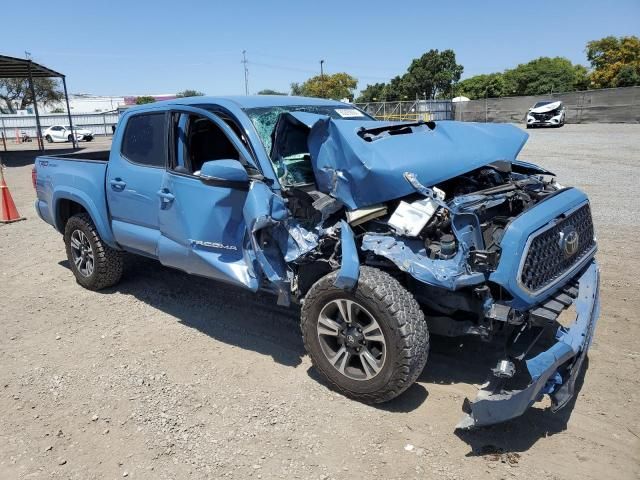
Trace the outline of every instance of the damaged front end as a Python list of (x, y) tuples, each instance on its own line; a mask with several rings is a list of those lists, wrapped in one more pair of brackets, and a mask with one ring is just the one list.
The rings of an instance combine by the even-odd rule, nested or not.
[[(463, 406), (464, 416), (456, 428), (465, 429), (503, 422), (521, 415), (534, 403), (542, 399), (545, 394), (550, 396), (552, 404), (551, 410), (555, 412), (566, 406), (573, 396), (576, 381), (591, 343), (599, 312), (599, 273), (597, 265), (593, 260), (575, 282), (563, 289), (559, 294), (532, 311), (533, 322), (525, 327), (535, 332), (534, 338), (528, 342), (519, 342), (517, 336), (509, 342), (509, 356), (499, 361), (486, 384), (482, 387), (474, 401), (465, 400)], [(576, 314), (574, 319), (567, 327), (558, 324), (556, 320), (561, 311), (574, 304)], [(548, 348), (541, 351), (542, 336), (552, 331), (552, 339)], [(530, 352), (535, 348), (540, 352), (534, 355)]]
[[(504, 354), (474, 401), (465, 400), (462, 428), (494, 424), (518, 416), (543, 395), (551, 395), (554, 411), (565, 406), (573, 394), (575, 381), (591, 341), (598, 314), (598, 271), (594, 258), (596, 243), (588, 200), (580, 190), (560, 186), (550, 171), (515, 159), (528, 135), (509, 125), (460, 124), (456, 122), (401, 124), (366, 121), (336, 121), (324, 116), (298, 112), (281, 114), (273, 132), (271, 156), (283, 190), (277, 195), (264, 185), (251, 187), (244, 216), (250, 232), (252, 261), (277, 291), (281, 303), (287, 303), (290, 295), (300, 300), (313, 283), (327, 273), (338, 270), (334, 286), (349, 290), (357, 284), (360, 265), (369, 265), (387, 271), (401, 282), (421, 305), (431, 333), (448, 336), (475, 335), (486, 341), (504, 342)], [(557, 323), (561, 312), (574, 307), (577, 313), (572, 325)]]

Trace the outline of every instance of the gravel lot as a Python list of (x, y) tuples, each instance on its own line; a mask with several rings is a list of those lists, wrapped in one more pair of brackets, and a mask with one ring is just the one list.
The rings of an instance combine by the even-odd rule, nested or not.
[(470, 340), (451, 342), (435, 338), (431, 358), (418, 383), (398, 399), (377, 408), (350, 401), (331, 391), (318, 380), (303, 349), (295, 311), (276, 307), (274, 297), (255, 295), (201, 278), (191, 277), (144, 259), (132, 263), (118, 288), (96, 293), (79, 288), (68, 268), (61, 236), (37, 217), (33, 209), (34, 193), (30, 179), (33, 154), (6, 155), (6, 176), (18, 208), (28, 221), (0, 226), (0, 410), (0, 477), (5, 478), (301, 478), (306, 479), (387, 478), (540, 478), (561, 479), (640, 478), (640, 325), (638, 321), (640, 256), (638, 245), (640, 206), (640, 125), (567, 125), (561, 129), (534, 130), (520, 158), (541, 164), (557, 173), (561, 183), (578, 185), (590, 194), (600, 245), (599, 258), (602, 269), (602, 313), (579, 398), (569, 409), (553, 415), (541, 405), (512, 422), (459, 435), (453, 432), (464, 396), (472, 397), (487, 373), (480, 351), (485, 346)]

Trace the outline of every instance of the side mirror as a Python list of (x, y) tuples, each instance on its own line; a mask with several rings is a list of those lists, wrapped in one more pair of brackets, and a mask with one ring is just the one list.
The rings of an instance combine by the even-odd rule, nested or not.
[(238, 160), (230, 159), (215, 160), (204, 162), (201, 168), (199, 177), (202, 182), (210, 185), (233, 188), (243, 190), (248, 190), (249, 186), (249, 176), (244, 167)]

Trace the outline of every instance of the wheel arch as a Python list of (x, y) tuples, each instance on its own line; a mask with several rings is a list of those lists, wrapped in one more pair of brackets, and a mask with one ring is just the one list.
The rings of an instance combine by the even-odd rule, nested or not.
[(55, 223), (55, 227), (59, 232), (64, 233), (65, 226), (70, 217), (78, 213), (87, 213), (96, 227), (97, 231), (104, 242), (112, 248), (116, 249), (120, 249), (116, 243), (110, 227), (107, 222), (101, 214), (93, 201), (84, 192), (74, 189), (70, 191), (62, 191), (54, 192), (53, 197), (53, 219)]

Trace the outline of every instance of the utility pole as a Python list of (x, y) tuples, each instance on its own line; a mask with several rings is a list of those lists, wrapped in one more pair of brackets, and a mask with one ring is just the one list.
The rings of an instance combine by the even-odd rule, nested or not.
[(241, 63), (243, 63), (244, 67), (244, 71), (245, 91), (245, 95), (249, 95), (248, 82), (248, 61), (246, 57), (246, 50), (242, 51), (243, 58)]
[(323, 66), (324, 60), (320, 60), (320, 70), (321, 78), (325, 78), (323, 76)]

